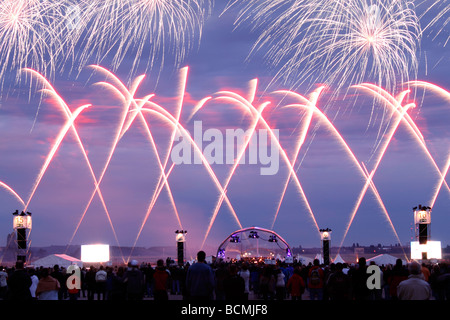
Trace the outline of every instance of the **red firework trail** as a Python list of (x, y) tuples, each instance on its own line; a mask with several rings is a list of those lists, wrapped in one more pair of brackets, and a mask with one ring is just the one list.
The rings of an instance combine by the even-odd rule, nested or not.
[[(341, 248), (355, 216), (364, 197), (368, 187), (371, 183), (373, 176), (376, 172), (379, 165), (394, 135), (397, 130), (400, 123), (404, 117), (410, 107), (415, 107), (415, 104), (410, 103), (402, 107), (401, 102), (405, 96), (404, 92), (399, 95), (400, 99), (398, 102), (392, 97), (391, 101), (387, 101), (389, 106), (390, 104), (393, 109), (397, 111), (398, 116), (394, 123), (391, 127), (390, 132), (386, 136), (384, 140), (384, 144), (379, 151), (377, 160), (376, 160), (370, 176), (366, 181), (360, 193), (356, 203), (352, 212), (350, 216), (350, 219), (341, 242), (339, 248)], [(396, 102), (394, 105), (394, 101)]]
[(3, 188), (9, 193), (14, 196), (15, 199), (20, 202), (20, 204), (24, 207), (25, 207), (25, 203), (24, 201), (10, 186), (1, 181), (0, 182), (0, 187)]
[[(283, 106), (286, 107), (293, 107), (303, 109), (307, 109), (311, 113), (315, 114), (319, 119), (319, 121), (324, 122), (328, 126), (331, 131), (331, 133), (335, 136), (346, 151), (352, 161), (356, 166), (360, 173), (367, 183), (364, 189), (364, 194), (369, 186), (370, 186), (375, 195), (377, 200), (382, 208), (387, 219), (391, 222), (391, 220), (383, 202), (375, 186), (372, 181), (372, 175), (376, 172), (374, 171), (369, 175), (363, 164), (361, 165), (353, 152), (342, 136), (337, 129), (333, 124), (321, 110), (313, 103), (305, 104), (294, 104)], [(290, 95), (297, 98), (300, 98), (300, 101), (306, 99), (294, 92), (288, 91), (277, 91), (287, 96)], [(304, 129), (305, 135), (308, 130), (310, 126), (310, 119), (304, 124)], [(392, 222), (390, 224), (396, 237), (399, 238)], [(352, 216), (352, 220), (357, 211), (358, 205), (354, 211)], [(303, 143), (302, 140), (304, 140), (304, 136), (302, 135), (299, 140)], [(286, 192), (286, 188), (285, 188), (281, 198), (285, 197), (284, 196), (284, 192)], [(359, 198), (358, 203), (362, 202), (362, 197)], [(294, 157), (292, 164), (294, 164), (296, 160)], [(285, 187), (286, 187), (289, 180), (287, 180)], [(278, 213), (276, 211), (276, 216)]]
[[(101, 191), (98, 187), (98, 183), (96, 177), (85, 149), (74, 123), (75, 119), (84, 109), (91, 105), (82, 106), (73, 113), (70, 110), (66, 103), (51, 85), (45, 77), (34, 70), (30, 69), (24, 69), (25, 72), (29, 72), (43, 82), (45, 87), (43, 91), (54, 97), (60, 107), (62, 108), (67, 119), (67, 125), (63, 128), (58, 136), (58, 138), (46, 160), (35, 183), (24, 210), (28, 207), (40, 182), (62, 141), (70, 128), (75, 136), (78, 144), (86, 162), (94, 182), (95, 187), (98, 192), (100, 200), (105, 211), (113, 233), (120, 250), (120, 246), (115, 229)], [(81, 223), (82, 218), (69, 242), (68, 247), (73, 239)]]
[[(29, 69), (24, 69), (42, 81), (45, 85), (42, 91), (54, 98), (65, 115), (66, 121), (57, 136), (33, 185), (29, 196), (26, 202), (9, 186), (0, 181), (0, 186), (14, 196), (23, 205), (24, 211), (28, 208), (44, 175), (47, 171), (67, 133), (72, 129), (92, 176), (95, 188), (68, 244), (73, 240), (96, 194), (99, 196), (117, 242), (120, 247), (116, 232), (100, 188), (101, 183), (119, 142), (136, 120), (140, 121), (144, 126), (146, 136), (156, 157), (160, 172), (159, 179), (133, 245), (134, 249), (152, 210), (164, 187), (166, 189), (179, 226), (183, 229), (180, 217), (168, 179), (173, 171), (175, 164), (169, 165), (169, 156), (177, 133), (181, 133), (190, 143), (201, 158), (204, 166), (219, 192), (219, 198), (214, 208), (202, 243), (203, 247), (224, 201), (226, 202), (239, 227), (243, 228), (227, 194), (230, 182), (236, 173), (237, 168), (250, 142), (249, 137), (238, 153), (237, 157), (223, 184), (218, 181), (217, 177), (199, 147), (181, 123), (181, 117), (186, 91), (188, 68), (181, 69), (181, 79), (177, 94), (177, 108), (173, 115), (160, 105), (150, 100), (156, 95), (150, 94), (142, 98), (136, 98), (135, 95), (145, 76), (138, 77), (129, 89), (111, 72), (99, 66), (91, 66), (96, 70), (105, 75), (111, 80), (95, 83), (113, 90), (123, 104), (120, 120), (116, 128), (113, 143), (98, 179), (97, 180), (84, 147), (78, 134), (75, 122), (80, 113), (91, 105), (86, 104), (71, 112), (66, 103), (45, 78), (36, 71)], [(346, 151), (365, 181), (352, 210), (339, 249), (341, 248), (368, 189), (371, 189), (396, 238), (400, 242), (398, 235), (381, 197), (373, 181), (374, 176), (400, 124), (404, 124), (420, 146), (439, 175), (439, 180), (432, 196), (430, 205), (434, 204), (440, 191), (444, 185), (450, 191), (446, 178), (450, 167), (450, 155), (441, 170), (429, 151), (422, 133), (408, 113), (409, 108), (415, 107), (414, 103), (402, 105), (409, 90), (402, 91), (396, 98), (377, 85), (365, 83), (351, 87), (365, 91), (384, 102), (394, 119), (383, 138), (377, 141), (378, 147), (375, 156), (375, 164), (369, 173), (364, 163), (360, 163), (336, 127), (316, 105), (324, 87), (319, 88), (307, 98), (295, 92), (283, 90), (273, 92), (293, 97), (299, 101), (282, 107), (293, 107), (306, 110), (307, 114), (295, 143), (293, 154), (290, 159), (263, 114), (264, 109), (269, 105), (269, 101), (254, 104), (258, 80), (252, 80), (249, 96), (245, 97), (231, 91), (218, 91), (215, 97), (209, 96), (199, 101), (188, 118), (188, 121), (211, 100), (223, 100), (240, 108), (244, 113), (251, 116), (250, 134), (253, 135), (258, 124), (262, 124), (270, 134), (289, 170), (272, 223), (272, 229), (276, 221), (290, 181), (294, 181), (317, 230), (319, 230), (314, 214), (297, 175), (294, 167), (311, 127), (313, 117), (317, 116), (320, 122), (324, 122)], [(167, 147), (166, 157), (162, 160), (144, 113), (163, 119), (171, 128), (171, 138)], [(427, 89), (450, 101), (450, 92), (433, 84), (421, 81), (410, 81), (408, 85)]]
[(217, 187), (220, 193), (224, 196), (225, 200), (230, 208), (232, 214), (236, 220), (239, 226), (242, 227), (237, 216), (235, 211), (232, 206), (225, 192), (208, 162), (208, 161), (194, 140), (183, 126), (179, 123), (177, 123), (176, 119), (168, 112), (160, 106), (149, 101), (147, 104), (153, 109), (147, 108), (142, 108), (142, 110), (158, 116), (162, 118), (172, 126), (176, 127), (178, 131), (183, 135), (183, 138), (187, 139), (193, 147), (195, 152), (201, 157), (202, 162), (213, 181)]
[[(302, 186), (297, 176), (293, 167), (290, 162), (285, 150), (282, 147), (280, 143), (273, 130), (267, 122), (264, 117), (260, 116), (259, 119), (264, 128), (269, 132), (271, 139), (276, 145), (281, 154), (282, 157), (287, 166), (290, 173), (291, 173), (295, 183), (303, 200), (316, 229), (317, 229), (318, 235), (320, 235), (319, 228), (313, 212), (308, 200), (305, 194)], [(258, 110), (246, 99), (236, 93), (228, 91), (220, 92), (219, 93), (227, 95), (230, 101), (234, 101), (242, 104), (247, 108), (252, 111), (256, 114), (258, 114)]]
[[(302, 101), (308, 108), (308, 113), (306, 119), (302, 128), (300, 136), (297, 142), (291, 162), (291, 166), (293, 167), (297, 160), (300, 151), (310, 127), (314, 112), (314, 109), (317, 109), (316, 105), (319, 97), (321, 93), (324, 89), (324, 86), (321, 86), (312, 93), (310, 99), (308, 99), (297, 93), (290, 91), (284, 92), (287, 96), (291, 94)], [(281, 207), (284, 198), (287, 191), (288, 186), (292, 176), (292, 171), (290, 171), (283, 188), (280, 199), (278, 203), (277, 207), (272, 224), (272, 229), (273, 229)], [(282, 92), (284, 91), (278, 91), (278, 92)]]
[[(229, 172), (228, 176), (226, 178), (223, 187), (226, 193), (229, 184), (250, 142), (251, 138), (255, 131), (257, 125), (259, 121), (262, 116), (262, 113), (265, 107), (268, 106), (269, 102), (264, 102), (256, 109), (256, 113), (253, 117), (253, 122), (250, 128), (249, 133), (245, 142), (243, 146), (239, 151), (232, 167)], [(224, 198), (222, 194), (217, 203), (205, 234), (205, 236), (201, 245), (202, 249), (217, 216), (219, 210), (223, 202)], [(245, 98), (241, 97), (240, 101), (236, 106), (244, 107), (244, 111), (250, 112), (255, 111), (246, 107), (246, 105), (241, 103), (243, 101), (247, 101), (248, 103), (252, 103), (254, 99), (254, 94), (256, 91), (256, 87), (257, 81), (252, 82), (254, 89), (252, 87), (252, 93), (248, 101)], [(219, 97), (215, 99), (223, 99), (228, 100), (227, 97)], [(234, 98), (230, 101), (235, 104)], [(201, 108), (197, 108), (196, 112), (200, 109)]]
[[(422, 148), (425, 154), (437, 172), (442, 182), (446, 186), (448, 191), (450, 192), (450, 188), (445, 179), (445, 175), (443, 175), (441, 171), (437, 165), (434, 158), (431, 154), (422, 135), (420, 130), (415, 123), (411, 118), (409, 114), (405, 113), (402, 120), (406, 120), (406, 124), (408, 129), (412, 132), (413, 136), (417, 141), (418, 145)], [(380, 98), (388, 102), (388, 106), (398, 113), (398, 109), (394, 108), (393, 107), (399, 99), (403, 99), (405, 96), (408, 90), (404, 91), (397, 100), (389, 94), (384, 90), (372, 84), (361, 84), (363, 85), (353, 86), (363, 89), (367, 90), (371, 93)], [(433, 90), (437, 92), (450, 101), (450, 93), (439, 87), (425, 82), (420, 82), (416, 81), (411, 83), (413, 85), (421, 85)]]
[[(436, 186), (434, 194), (431, 199), (428, 206), (433, 207), (439, 193), (441, 189), (444, 184), (446, 185), (448, 191), (450, 192), (450, 188), (445, 179), (448, 173), (450, 165), (450, 155), (446, 164), (440, 172), (433, 158), (426, 147), (425, 143), (421, 144), (422, 148), (426, 149), (425, 151), (427, 155), (433, 163), (434, 167), (438, 170), (439, 174), (441, 175), (440, 180)], [(441, 87), (431, 83), (423, 81), (411, 81), (407, 83), (413, 86), (418, 87), (422, 87), (426, 89), (436, 93), (443, 98), (448, 102), (450, 102), (450, 92), (449, 92)]]
[[(138, 114), (143, 122), (150, 141), (157, 156), (161, 172), (158, 184), (159, 186), (162, 179), (167, 187), (170, 199), (175, 211), (180, 226), (182, 229), (180, 217), (176, 209), (175, 202), (167, 180), (173, 168), (173, 165), (167, 174), (165, 172), (169, 156), (174, 140), (175, 135), (177, 131), (178, 126), (181, 126), (180, 121), (181, 111), (183, 104), (183, 99), (185, 91), (187, 75), (187, 68), (183, 68), (183, 73), (179, 96), (181, 97), (178, 106), (178, 110), (175, 117), (173, 116), (160, 106), (149, 100), (154, 95), (149, 95), (143, 99), (138, 99), (134, 97), (116, 77), (115, 80), (119, 84), (125, 95), (126, 101), (134, 105), (135, 109), (130, 111), (132, 115), (127, 123), (124, 124), (121, 136), (126, 132)], [(161, 164), (159, 155), (148, 125), (142, 115), (142, 111), (146, 111), (142, 107), (147, 104), (159, 110), (160, 116), (164, 116), (174, 128), (171, 139), (164, 165)], [(133, 247), (134, 248), (153, 207), (163, 187), (158, 187), (155, 191), (144, 218), (136, 237)], [(226, 200), (231, 209), (233, 214), (237, 221), (240, 227), (242, 227), (237, 216), (228, 199)], [(209, 166), (208, 171), (217, 185), (218, 182), (217, 178), (211, 168)], [(219, 189), (224, 196), (223, 190), (219, 185)], [(103, 82), (101, 84), (110, 85)], [(202, 162), (206, 164), (206, 160)], [(114, 88), (111, 84), (110, 86)]]

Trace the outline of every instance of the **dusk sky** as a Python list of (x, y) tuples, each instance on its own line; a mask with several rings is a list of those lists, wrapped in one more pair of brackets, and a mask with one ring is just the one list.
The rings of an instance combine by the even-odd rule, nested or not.
[[(20, 65), (41, 71), (71, 111), (88, 104), (74, 122), (95, 176), (99, 179), (113, 145), (125, 105), (115, 90), (98, 82), (112, 80), (88, 65), (98, 64), (130, 87), (134, 78), (146, 74), (134, 96), (137, 100), (154, 93), (150, 100), (175, 115), (183, 91), (183, 102), (180, 120), (182, 126), (193, 135), (195, 123), (201, 123), (203, 131), (225, 134), (227, 129), (249, 129), (254, 119), (245, 108), (220, 97), (231, 96), (225, 90), (251, 100), (254, 79), (258, 79), (253, 106), (257, 108), (268, 102), (261, 116), (271, 128), (279, 132), (279, 140), (283, 149), (276, 158), (270, 143), (268, 155), (280, 165), (274, 174), (262, 175), (260, 169), (268, 166), (260, 161), (244, 163), (238, 166), (227, 186), (226, 194), (230, 202), (223, 201), (215, 219), (211, 220), (222, 194), (204, 165), (191, 163), (175, 165), (168, 178), (171, 193), (163, 187), (144, 225), (144, 219), (160, 178), (160, 167), (143, 123), (138, 115), (118, 142), (100, 185), (107, 213), (96, 192), (84, 216), (84, 212), (95, 189), (94, 182), (73, 130), (69, 129), (52, 159), (26, 209), (33, 217), (31, 246), (103, 243), (124, 246), (144, 246), (175, 245), (175, 229), (187, 230), (187, 249), (197, 252), (207, 236), (204, 247), (213, 255), (219, 244), (236, 229), (255, 226), (274, 230), (293, 246), (321, 246), (317, 227), (332, 229), (331, 246), (407, 243), (414, 238), (412, 208), (420, 204), (428, 206), (433, 202), (431, 217), (431, 238), (450, 245), (450, 189), (446, 183), (442, 184), (440, 171), (445, 173), (450, 163), (450, 92), (450, 52), (448, 19), (449, 11), (447, 2), (434, 6), (423, 4), (417, 10), (417, 25), (424, 30), (414, 51), (418, 63), (417, 74), (404, 64), (410, 57), (394, 53), (379, 53), (384, 74), (366, 73), (358, 64), (339, 56), (340, 48), (330, 49), (310, 47), (300, 48), (307, 35), (299, 34), (291, 44), (301, 51), (303, 62), (292, 66), (295, 49), (280, 52), (285, 29), (265, 36), (263, 45), (252, 51), (260, 36), (279, 19), (286, 8), (281, 6), (262, 22), (253, 19), (258, 11), (239, 12), (246, 7), (238, 2), (226, 11), (227, 1), (216, 0), (205, 17), (200, 35), (196, 27), (183, 57), (176, 64), (171, 48), (181, 49), (179, 39), (167, 37), (164, 53), (158, 47), (155, 66), (145, 68), (149, 50), (145, 45), (141, 56), (131, 45), (117, 69), (112, 62), (115, 46), (101, 62), (94, 56), (103, 49), (93, 41), (86, 50), (81, 40), (70, 49), (61, 45), (61, 52), (43, 60), (56, 66), (54, 75), (28, 60)], [(27, 204), (37, 178), (67, 119), (55, 96), (46, 94), (39, 104), (39, 79), (23, 71), (15, 81), (19, 66), (4, 61), (0, 113), (0, 202), (2, 210), (0, 221), (0, 238), (3, 247), (8, 233), (12, 232), (12, 212), (25, 208), (5, 186), (9, 187)], [(402, 81), (388, 82), (390, 65), (396, 76), (406, 67), (409, 81), (419, 80), (433, 85), (413, 84), (400, 105), (416, 104), (406, 113), (424, 136), (423, 148), (404, 119), (400, 122), (389, 143), (385, 145), (391, 129), (399, 118), (393, 109), (362, 87), (349, 87), (364, 82), (383, 85), (394, 96), (409, 88)], [(336, 128), (336, 132), (314, 114), (293, 168), (299, 180), (290, 179), (285, 193), (285, 183), (291, 172), (282, 154), (292, 160), (308, 116), (305, 108), (285, 106), (299, 102), (274, 91), (289, 90), (308, 98), (323, 83), (324, 87), (316, 104)], [(168, 154), (173, 128), (154, 113), (142, 112), (154, 138), (162, 164), (168, 155), (167, 172), (175, 159)], [(366, 181), (359, 169), (364, 167), (373, 172), (373, 189), (368, 187), (355, 214), (351, 217)], [(222, 187), (232, 166), (225, 163), (210, 165)], [(374, 17), (385, 19), (383, 0), (366, 1), (381, 10)], [(340, 134), (359, 162), (354, 162), (335, 134)], [(195, 106), (206, 97), (213, 97), (191, 118)], [(84, 60), (78, 59), (83, 49), (92, 54)], [(424, 28), (433, 17), (439, 18), (431, 27)], [(127, 28), (131, 40), (136, 23)], [(135, 70), (130, 66), (136, 58), (140, 63)], [(273, 52), (284, 54), (277, 63)], [(252, 1), (256, 7), (270, 1)], [(260, 121), (256, 128), (268, 131)], [(433, 8), (422, 17), (423, 8)], [(203, 138), (203, 147), (213, 143)], [(110, 38), (118, 42), (119, 32)], [(204, 7), (206, 1), (193, 1)], [(2, 45), (2, 51), (15, 43)], [(284, 193), (279, 212), (277, 207)], [(149, 27), (149, 34), (157, 34)]]

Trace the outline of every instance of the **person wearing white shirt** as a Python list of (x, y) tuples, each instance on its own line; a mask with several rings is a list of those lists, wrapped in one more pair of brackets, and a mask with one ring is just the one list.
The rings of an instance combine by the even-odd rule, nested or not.
[(414, 261), (409, 264), (408, 269), (410, 274), (407, 280), (401, 281), (397, 287), (397, 295), (400, 300), (430, 300), (432, 296), (431, 288), (429, 283), (425, 281), (422, 273), (421, 266), (418, 262)]
[(250, 276), (250, 272), (246, 263), (244, 263), (241, 270), (240, 269), (239, 274), (244, 280), (245, 284), (245, 288), (244, 295), (245, 293), (245, 298), (248, 299), (249, 291), (250, 291), (249, 286)]
[(106, 300), (106, 288), (107, 272), (105, 271), (103, 266), (100, 266), (100, 269), (96, 272), (95, 277), (96, 284), (97, 288), (97, 299), (100, 300), (102, 296), (103, 301), (104, 300)]
[(36, 299), (36, 292), (37, 286), (39, 282), (39, 279), (34, 270), (32, 270), (31, 272), (30, 270), (30, 275), (32, 283), (30, 287), (30, 291), (33, 299)]
[(4, 268), (5, 267), (0, 267), (0, 299), (2, 299), (5, 297), (7, 290), (7, 284), (8, 274)]

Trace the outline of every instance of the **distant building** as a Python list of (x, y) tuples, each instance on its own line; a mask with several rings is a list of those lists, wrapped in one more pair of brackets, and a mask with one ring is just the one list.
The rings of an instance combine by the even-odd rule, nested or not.
[(12, 249), (14, 249), (15, 237), (15, 233), (13, 232), (9, 234), (8, 233), (6, 241), (5, 250)]
[(3, 263), (8, 262), (15, 262), (16, 250), (15, 243), (16, 245), (15, 237), (15, 233), (13, 232), (9, 234), (8, 234), (6, 239), (6, 243), (4, 249), (2, 253), (1, 260)]

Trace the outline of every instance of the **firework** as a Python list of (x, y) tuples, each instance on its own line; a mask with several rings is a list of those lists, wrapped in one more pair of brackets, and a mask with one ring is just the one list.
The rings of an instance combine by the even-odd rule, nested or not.
[(406, 81), (417, 72), (417, 64), (416, 51), (418, 47), (420, 30), (412, 1), (367, 0), (363, 1), (350, 0), (332, 1), (328, 0), (310, 1), (305, 0), (293, 1), (260, 1), (246, 4), (235, 21), (239, 27), (248, 21), (254, 26), (254, 30), (262, 30), (252, 49), (250, 56), (257, 51), (263, 51), (269, 64), (276, 68), (275, 80), (281, 81), (294, 89), (305, 83), (324, 83), (334, 88), (339, 89), (361, 82), (373, 82), (389, 91), (398, 84)]
[[(182, 213), (178, 212), (175, 193), (169, 184), (169, 177), (175, 168), (174, 163), (169, 163), (169, 155), (174, 143), (175, 133), (181, 133), (199, 155), (206, 170), (219, 193), (206, 228), (202, 245), (206, 241), (224, 201), (239, 227), (243, 227), (227, 195), (230, 191), (230, 180), (235, 178), (239, 163), (249, 145), (247, 140), (238, 151), (235, 160), (223, 182), (220, 181), (205, 157), (202, 153), (202, 149), (190, 135), (184, 126), (185, 119), (192, 119), (201, 109), (209, 107), (209, 101), (220, 100), (221, 104), (236, 107), (251, 119), (250, 130), (253, 134), (258, 124), (264, 127), (271, 136), (271, 141), (278, 149), (288, 174), (282, 184), (279, 201), (275, 203), (272, 224), (273, 229), (279, 215), (289, 182), (293, 182), (304, 205), (305, 212), (310, 215), (315, 228), (319, 230), (315, 214), (295, 168), (296, 164), (304, 170), (297, 158), (301, 149), (305, 148), (305, 140), (311, 135), (313, 118), (323, 125), (346, 154), (350, 162), (363, 179), (363, 186), (356, 197), (341, 244), (342, 245), (367, 192), (371, 191), (390, 225), (398, 241), (400, 240), (385, 204), (375, 185), (374, 177), (379, 170), (382, 161), (401, 124), (405, 125), (417, 144), (422, 149), (439, 176), (431, 200), (433, 205), (440, 190), (450, 191), (446, 178), (450, 165), (450, 160), (447, 153), (447, 161), (443, 167), (439, 168), (428, 149), (427, 141), (407, 111), (416, 105), (407, 100), (410, 89), (403, 90), (396, 97), (375, 84), (363, 83), (352, 87), (369, 94), (388, 110), (390, 124), (379, 143), (374, 156), (374, 165), (369, 169), (357, 157), (339, 130), (321, 109), (317, 106), (325, 89), (321, 85), (308, 96), (304, 96), (292, 90), (280, 90), (270, 93), (268, 97), (256, 98), (258, 83), (257, 79), (252, 81), (249, 92), (243, 95), (230, 90), (223, 90), (199, 100), (192, 111), (184, 115), (188, 68), (181, 69), (181, 78), (177, 86), (174, 111), (153, 101), (155, 94), (148, 94), (141, 98), (136, 97), (145, 77), (138, 76), (131, 86), (127, 86), (116, 76), (108, 70), (99, 66), (92, 66), (102, 77), (102, 81), (94, 84), (110, 89), (121, 103), (119, 120), (116, 126), (112, 144), (107, 157), (98, 175), (95, 175), (85, 148), (78, 133), (79, 125), (75, 124), (76, 118), (88, 104), (72, 111), (44, 76), (31, 69), (23, 70), (30, 76), (43, 83), (43, 92), (48, 95), (56, 102), (56, 106), (65, 116), (65, 121), (52, 145), (43, 165), (38, 174), (29, 197), (24, 202), (6, 183), (0, 182), (0, 188), (8, 192), (21, 202), (26, 210), (36, 194), (35, 192), (53, 160), (69, 130), (74, 133), (79, 147), (86, 161), (94, 184), (94, 188), (70, 241), (72, 241), (91, 205), (95, 195), (99, 196), (118, 244), (118, 240), (113, 222), (110, 216), (100, 188), (101, 183), (105, 184), (104, 177), (119, 143), (136, 121), (144, 128), (145, 137), (156, 156), (155, 164), (160, 171), (156, 186), (148, 200), (148, 206), (137, 232), (133, 247), (136, 246), (151, 213), (165, 188), (177, 219), (178, 226), (182, 228)], [(299, 136), (292, 135), (285, 145), (276, 136), (267, 116), (275, 113), (285, 107), (295, 107), (304, 118), (298, 124)], [(162, 120), (172, 135), (163, 158), (153, 137), (146, 115)], [(412, 81), (408, 83), (408, 88), (421, 87), (436, 93), (447, 102), (450, 96), (448, 91), (431, 83), (418, 81)], [(262, 113), (273, 101), (278, 106), (269, 113)], [(272, 95), (283, 99), (276, 102), (271, 99)], [(288, 147), (292, 153), (288, 156)]]
[(0, 182), (0, 188), (3, 189), (4, 189), (9, 193), (23, 206), (25, 206), (25, 202), (23, 200), (17, 193), (17, 192), (8, 185), (1, 181)]
[(209, 0), (110, 0), (78, 1), (66, 0), (64, 6), (64, 15), (59, 30), (63, 30), (62, 35), (64, 39), (59, 51), (64, 66), (68, 64), (78, 66), (76, 71), (80, 72), (85, 65), (92, 64), (100, 64), (108, 60), (111, 65), (110, 70), (117, 70), (128, 54), (133, 57), (129, 74), (132, 79), (137, 68), (143, 67), (144, 72), (153, 67), (159, 60), (161, 68), (171, 53), (174, 58), (174, 65), (178, 66), (192, 46), (196, 37), (200, 37), (203, 22), (210, 9)]
[[(12, 70), (17, 70), (22, 67), (29, 67), (40, 71), (47, 75), (53, 74), (55, 67), (54, 52), (55, 35), (53, 31), (53, 24), (59, 16), (59, 1), (37, 0), (4, 0), (0, 2), (0, 60), (2, 61), (0, 69), (0, 78), (3, 83), (5, 80), (5, 75)], [(16, 80), (20, 79), (18, 72)]]
[(450, 20), (449, 13), (450, 15), (450, 5), (447, 0), (440, 0), (424, 1), (420, 0), (422, 1), (417, 1), (417, 9), (418, 15), (422, 24), (422, 33), (431, 36), (433, 40), (437, 39), (439, 36), (443, 35), (443, 41), (442, 43), (444, 47), (447, 45), (450, 39), (450, 34), (448, 29), (448, 25)]

